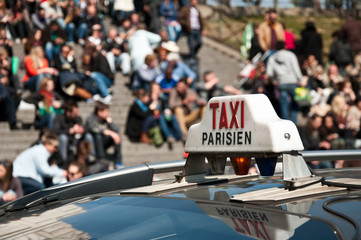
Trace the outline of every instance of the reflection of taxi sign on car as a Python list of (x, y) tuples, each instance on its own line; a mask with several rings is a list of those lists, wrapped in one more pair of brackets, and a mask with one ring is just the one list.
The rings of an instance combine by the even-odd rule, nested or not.
[(185, 147), (185, 151), (190, 153), (187, 162), (189, 166), (192, 163), (193, 168), (186, 165), (185, 176), (190, 175), (198, 174), (199, 167), (194, 166), (203, 164), (202, 157), (206, 157), (215, 173), (222, 172), (226, 162), (226, 158), (230, 157), (236, 173), (246, 175), (248, 172), (251, 156), (255, 158), (261, 175), (273, 175), (278, 156), (283, 155), (285, 174), (285, 181), (289, 177), (293, 179), (296, 177), (301, 178), (306, 181), (315, 181), (316, 178), (309, 179), (312, 175), (299, 152), (304, 149), (300, 136), (294, 123), (288, 120), (280, 119), (277, 115), (268, 98), (262, 94), (253, 94), (247, 95), (220, 97), (213, 98), (209, 101), (201, 122), (192, 126), (189, 131)]
[(223, 221), (238, 233), (250, 236), (260, 239), (287, 239), (293, 236), (295, 229), (311, 219), (304, 217), (303, 219), (302, 217), (290, 214), (279, 213), (274, 211), (270, 211), (265, 209), (258, 209), (247, 206), (247, 208), (244, 207), (228, 206), (214, 204), (198, 203), (197, 205), (208, 215)]

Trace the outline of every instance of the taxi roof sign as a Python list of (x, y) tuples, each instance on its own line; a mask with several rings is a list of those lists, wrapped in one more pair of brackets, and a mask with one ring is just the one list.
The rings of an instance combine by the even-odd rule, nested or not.
[(277, 115), (271, 103), (266, 95), (262, 94), (247, 94), (234, 96), (216, 97), (212, 98), (208, 103), (202, 120), (200, 123), (192, 125), (189, 130), (185, 147), (185, 151), (189, 153), (229, 153), (255, 156), (259, 153), (281, 153), (304, 150), (304, 148), (296, 126), (292, 121), (280, 119)]

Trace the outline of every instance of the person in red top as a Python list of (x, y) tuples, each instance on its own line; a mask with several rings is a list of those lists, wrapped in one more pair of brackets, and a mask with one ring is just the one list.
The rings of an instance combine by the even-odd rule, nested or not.
[(284, 29), (285, 39), (285, 46), (286, 50), (289, 50), (295, 53), (296, 49), (296, 39), (293, 33), (287, 29), (286, 30), (286, 26), (284, 22), (282, 22), (282, 25)]
[(54, 80), (45, 76), (40, 82), (39, 91), (35, 92), (24, 98), (24, 101), (28, 103), (36, 105), (35, 119), (34, 126), (37, 129), (42, 129), (43, 127), (52, 128), (53, 126), (53, 120), (57, 114), (62, 113), (62, 109), (63, 99), (61, 95), (55, 91)]
[(32, 48), (29, 55), (25, 57), (24, 61), (25, 65), (26, 72), (24, 77), (23, 80), (23, 85), (25, 89), (28, 89), (32, 91), (38, 91), (40, 82), (44, 77), (50, 77), (50, 79), (52, 75), (57, 75), (58, 71), (54, 68), (49, 67), (48, 61), (47, 60), (44, 56), (44, 51), (42, 47), (41, 46), (37, 46)]

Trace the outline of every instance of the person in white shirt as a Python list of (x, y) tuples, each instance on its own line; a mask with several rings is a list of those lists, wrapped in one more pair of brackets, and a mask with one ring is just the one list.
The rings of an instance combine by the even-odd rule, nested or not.
[(43, 189), (45, 187), (43, 179), (45, 177), (67, 177), (67, 171), (60, 168), (54, 164), (49, 166), (48, 160), (51, 155), (57, 151), (58, 141), (57, 135), (54, 131), (50, 130), (49, 131), (45, 131), (40, 140), (41, 143), (33, 146), (27, 149), (18, 155), (15, 160), (13, 164), (13, 175), (19, 178), (23, 188), (24, 195)]
[(145, 57), (149, 54), (153, 54), (155, 49), (157, 48), (161, 40), (160, 34), (156, 34), (148, 31), (147, 32), (145, 24), (139, 24), (137, 30), (133, 33), (129, 39), (129, 51), (131, 59), (131, 68), (134, 72), (135, 71), (141, 66), (144, 64)]

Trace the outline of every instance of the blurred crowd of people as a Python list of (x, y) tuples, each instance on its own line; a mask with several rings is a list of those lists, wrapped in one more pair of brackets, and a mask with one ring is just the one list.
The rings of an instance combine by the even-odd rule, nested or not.
[[(300, 33), (300, 39), (296, 39), (295, 34), (288, 30), (285, 23), (281, 23), (278, 19), (278, 15), (276, 9), (270, 9), (265, 14), (264, 22), (254, 27), (254, 35), (249, 57), (250, 62), (258, 58), (257, 53), (263, 53), (261, 60), (254, 62), (255, 70), (252, 77), (246, 82), (245, 86), (251, 93), (263, 93), (267, 95), (281, 118), (292, 120), (299, 128), (300, 134), (306, 150), (354, 149), (360, 148), (361, 96), (360, 86), (361, 80), (360, 64), (361, 50), (361, 22), (349, 15), (340, 29), (332, 33), (332, 43), (330, 47), (328, 56), (323, 55), (324, 45), (321, 35), (317, 30), (315, 22), (307, 21), (304, 28)], [(353, 165), (358, 163), (338, 161), (339, 162), (314, 162), (310, 163), (313, 168), (339, 167)], [(306, 119), (307, 124), (298, 124), (298, 118), (301, 112)]]
[[(121, 131), (111, 118), (109, 109), (113, 101), (113, 94), (117, 94), (114, 83), (117, 72), (129, 78), (129, 88), (135, 96), (135, 101), (129, 110), (126, 129), (122, 129), (130, 141), (148, 143), (159, 146), (166, 142), (170, 148), (175, 141), (184, 141), (190, 125), (201, 118), (206, 101), (199, 96), (197, 86), (210, 97), (217, 91), (240, 93), (240, 91), (229, 86), (222, 86), (213, 72), (208, 72), (206, 83), (202, 85), (196, 84), (199, 77), (199, 65), (197, 54), (202, 45), (203, 25), (201, 14), (197, 8), (198, 0), (182, 1), (163, 0), (159, 1), (123, 0), (100, 1), (96, 0), (22, 0), (12, 1), (0, 0), (0, 119), (8, 122), (11, 130), (21, 129), (21, 119), (16, 118), (17, 109), (22, 101), (35, 106), (35, 118), (33, 127), (39, 130), (39, 138), (27, 149), (17, 156), (14, 161), (1, 161), (0, 166), (0, 196), (3, 203), (49, 186), (73, 180), (92, 174), (123, 167), (121, 148)], [(85, 120), (80, 116), (78, 102), (85, 101), (94, 104), (94, 111)], [(188, 38), (189, 54), (183, 61), (177, 42), (182, 34)], [(14, 55), (13, 46), (23, 47), (23, 55)], [(26, 73), (20, 80), (19, 68)], [(81, 49), (81, 55), (75, 53), (77, 49)], [(105, 24), (110, 18), (111, 24)]]

